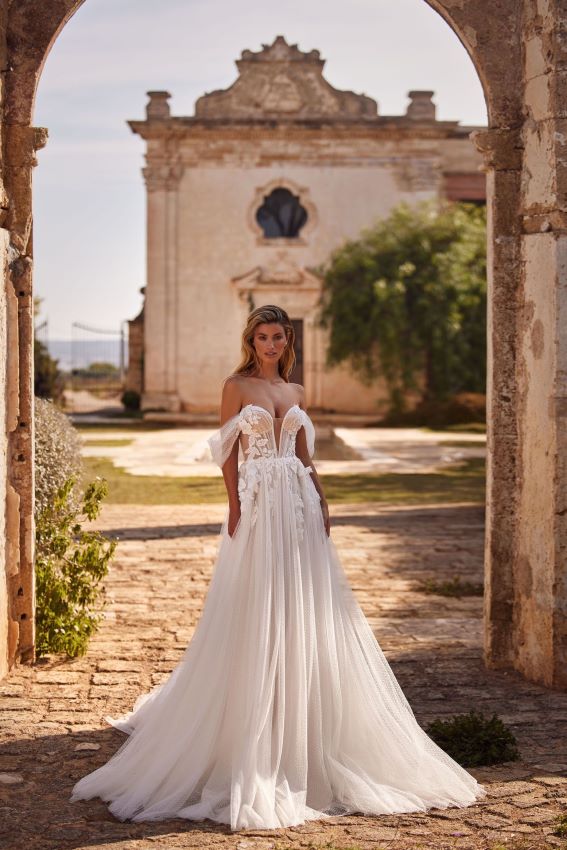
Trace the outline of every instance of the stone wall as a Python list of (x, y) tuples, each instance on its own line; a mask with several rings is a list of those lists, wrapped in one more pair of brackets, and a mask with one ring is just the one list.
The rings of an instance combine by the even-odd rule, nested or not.
[(1, 86), (0, 97), (2, 157), (0, 180), (0, 265), (3, 283), (3, 294), (0, 300), (0, 346), (5, 352), (0, 394), (4, 404), (5, 424), (2, 437), (0, 529), (4, 531), (2, 580), (0, 584), (0, 677), (17, 661), (31, 661), (34, 657), (34, 619), (35, 611), (33, 494), (34, 488), (33, 409), (32, 176), (32, 170), (36, 162), (35, 151), (46, 143), (47, 131), (32, 126), (34, 96), (42, 65), (52, 42), (77, 5), (71, 2), (44, 3), (22, 0), (10, 3), (3, 0), (0, 4), (0, 50)]
[[(7, 232), (3, 226), (6, 215), (6, 201), (0, 203), (0, 255), (1, 259), (0, 272), (1, 279), (0, 302), (0, 361), (3, 365), (0, 383), (0, 404), (4, 414), (5, 428), (0, 430), (0, 594), (0, 678), (5, 675), (16, 653), (9, 651), (9, 618), (11, 606), (11, 593), (8, 586), (10, 571), (12, 567), (12, 557), (9, 551), (7, 520), (7, 496), (9, 485), (9, 436), (10, 426), (7, 413), (10, 378), (8, 352), (8, 309), (12, 302), (6, 266), (8, 257), (7, 250)], [(1, 119), (5, 92), (5, 75), (7, 63), (6, 20), (8, 2), (0, 2), (0, 117)], [(0, 198), (3, 190), (3, 179), (0, 178)], [(0, 124), (0, 139), (4, 137), (3, 129)]]
[(514, 597), (517, 667), (529, 677), (567, 684), (567, 94), (566, 85), (567, 61), (566, 4), (557, 0), (534, 0), (526, 4), (524, 66), (526, 120), (522, 129), (523, 157), (522, 207), (522, 269), (518, 323), (518, 420), (526, 424), (520, 431), (521, 482), (518, 507), (519, 533), (514, 568)]
[[(128, 321), (128, 362), (124, 384), (124, 391), (130, 390), (142, 395), (144, 383), (144, 308), (142, 308), (138, 315), (133, 319)], [(141, 290), (142, 294), (146, 288), (142, 288)]]

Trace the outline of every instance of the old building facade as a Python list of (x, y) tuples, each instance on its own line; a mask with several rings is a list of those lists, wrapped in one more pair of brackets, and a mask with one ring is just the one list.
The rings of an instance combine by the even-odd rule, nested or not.
[(192, 117), (171, 116), (167, 91), (150, 92), (145, 121), (129, 121), (131, 128), (146, 141), (147, 235), (148, 262), (144, 312), (144, 372), (141, 407), (146, 410), (215, 411), (222, 381), (235, 366), (240, 354), (240, 332), (250, 308), (271, 302), (286, 308), (296, 329), (298, 363), (293, 378), (305, 386), (307, 404), (313, 409), (376, 414), (378, 399), (387, 397), (383, 386), (364, 387), (346, 368), (327, 368), (325, 362), (325, 333), (318, 324), (321, 279), (316, 270), (337, 246), (384, 216), (396, 205), (442, 196), (480, 201), (486, 196), (481, 156), (468, 137), (473, 127), (462, 127), (455, 121), (437, 121), (431, 91), (413, 91), (404, 116), (380, 116), (376, 102), (365, 95), (334, 89), (323, 77), (324, 61), (317, 50), (303, 52), (280, 36), (257, 53), (246, 49), (237, 63), (239, 76), (231, 87), (199, 97)]

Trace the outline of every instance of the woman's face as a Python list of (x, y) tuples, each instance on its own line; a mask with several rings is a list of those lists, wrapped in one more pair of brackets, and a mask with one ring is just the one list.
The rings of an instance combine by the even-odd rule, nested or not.
[(278, 361), (284, 351), (286, 344), (286, 338), (285, 331), (282, 325), (278, 323), (264, 323), (257, 326), (254, 333), (253, 341), (253, 345), (259, 358), (262, 363), (274, 363)]

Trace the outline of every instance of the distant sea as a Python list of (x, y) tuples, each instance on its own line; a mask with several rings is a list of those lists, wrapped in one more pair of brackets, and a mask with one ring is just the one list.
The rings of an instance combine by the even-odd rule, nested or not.
[[(48, 340), (47, 345), (50, 355), (58, 361), (58, 365), (61, 370), (69, 371), (73, 368), (84, 368), (95, 362), (108, 362), (118, 367), (120, 366), (120, 339), (111, 339), (97, 340)], [(128, 353), (127, 348), (127, 341), (124, 345), (124, 365), (127, 366)]]

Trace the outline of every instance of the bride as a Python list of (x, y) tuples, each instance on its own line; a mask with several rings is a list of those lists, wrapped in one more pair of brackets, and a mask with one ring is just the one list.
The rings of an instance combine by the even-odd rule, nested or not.
[[(70, 800), (102, 798), (119, 820), (208, 819), (230, 825), (231, 830), (286, 827), (314, 819), (357, 812), (374, 815), (468, 806), (486, 795), (486, 789), (429, 738), (417, 721), (349, 585), (331, 538), (328, 507), (311, 458), (314, 451), (314, 427), (304, 408), (303, 387), (288, 381), (294, 362), (294, 330), (285, 310), (270, 304), (252, 311), (242, 337), (243, 361), (223, 386), (220, 429), (209, 439), (212, 456), (222, 470), (230, 504), (220, 537), (217, 559), (202, 614), (184, 656), (165, 682), (137, 699), (130, 713), (105, 720), (129, 735), (108, 762), (77, 781)], [(238, 469), (239, 447), (244, 457)]]

